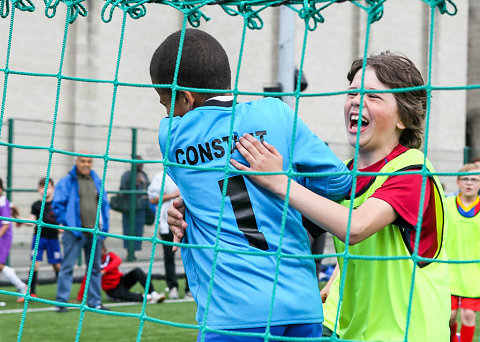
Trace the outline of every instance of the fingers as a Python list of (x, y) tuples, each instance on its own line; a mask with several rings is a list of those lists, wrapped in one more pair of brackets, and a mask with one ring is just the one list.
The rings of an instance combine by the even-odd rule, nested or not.
[(327, 283), (321, 290), (320, 292), (322, 301), (322, 303), (326, 303), (325, 302), (329, 295), (331, 283)]
[(238, 170), (245, 171), (249, 171), (250, 169), (250, 168), (239, 162), (233, 159), (230, 159), (230, 163)]
[[(177, 226), (172, 226), (171, 224), (170, 229), (171, 233), (172, 231), (173, 237), (173, 242), (176, 243), (181, 243), (183, 237), (185, 233), (185, 229), (181, 227)], [(178, 246), (172, 246), (172, 251), (175, 252), (178, 250)]]
[(168, 216), (167, 220), (168, 224), (172, 226), (176, 226), (186, 228), (186, 222), (184, 221), (185, 207), (184, 202), (182, 198), (178, 198), (173, 201), (173, 202), (172, 206), (170, 206), (167, 212)]
[[(173, 235), (173, 243), (180, 243), (185, 233), (187, 227), (187, 223), (184, 221), (185, 207), (183, 199), (180, 197), (175, 199), (170, 207), (167, 212), (168, 216), (167, 221), (170, 227), (170, 229)], [(175, 252), (178, 250), (178, 246), (172, 246), (172, 251)]]
[(267, 150), (259, 141), (249, 134), (244, 134), (244, 136), (239, 138), (240, 143), (256, 161), (257, 160), (268, 151)]
[(237, 169), (250, 172), (251, 168), (256, 169), (257, 164), (261, 164), (264, 157), (270, 153), (268, 149), (261, 143), (259, 141), (249, 134), (245, 134), (241, 137), (240, 137), (235, 146), (238, 151), (245, 159), (249, 164), (250, 168), (241, 165), (237, 163), (232, 163)]
[(182, 214), (178, 209), (173, 206), (172, 206), (168, 209), (167, 213), (168, 215), (167, 222), (171, 225), (176, 225), (176, 221), (179, 220), (183, 219), (183, 215)]
[(171, 229), (173, 233), (173, 229), (183, 229), (183, 230), (187, 228), (187, 224), (183, 218), (183, 215), (179, 214), (181, 215), (177, 217), (175, 216), (171, 216), (169, 212), (169, 214), (167, 220), (167, 222), (171, 228)]
[(184, 198), (178, 197), (173, 202), (173, 207), (177, 208), (178, 210), (182, 211), (183, 214), (185, 210), (185, 205), (183, 199)]
[(326, 303), (325, 302), (328, 296), (328, 293), (324, 292), (325, 293), (321, 293), (321, 297), (322, 303)]
[[(181, 243), (181, 241), (182, 239), (174, 233), (173, 240), (174, 243)], [(175, 252), (177, 251), (179, 247), (177, 246), (172, 246), (172, 251)]]
[(281, 155), (278, 151), (274, 146), (270, 144), (265, 141), (263, 141), (263, 144), (268, 151), (276, 156), (281, 156)]
[[(255, 158), (251, 155), (250, 151), (245, 148), (245, 144), (249, 143), (245, 139), (241, 138), (238, 142), (236, 142), (235, 146), (238, 152), (244, 157), (247, 162), (251, 165), (255, 162)], [(234, 166), (238, 169), (242, 170), (246, 170), (246, 167), (239, 163), (234, 164)]]

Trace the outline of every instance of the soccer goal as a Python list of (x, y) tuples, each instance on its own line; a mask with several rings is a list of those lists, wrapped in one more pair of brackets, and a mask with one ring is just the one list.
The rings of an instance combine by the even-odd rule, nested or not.
[[(113, 322), (126, 316), (138, 319), (137, 341), (141, 341), (144, 323), (197, 330), (202, 341), (212, 334), (251, 337), (266, 341), (333, 341), (350, 340), (352, 328), (343, 318), (361, 315), (383, 316), (382, 308), (357, 308), (358, 312), (340, 313), (353, 309), (343, 305), (345, 286), (350, 286), (355, 262), (406, 263), (411, 266), (402, 293), (405, 302), (391, 301), (390, 306), (405, 314), (394, 328), (401, 341), (413, 341), (411, 315), (412, 307), (422, 302), (414, 284), (426, 269), (450, 263), (441, 251), (445, 230), (439, 222), (434, 254), (423, 254), (421, 237), (425, 192), (429, 190), (429, 179), (436, 179), (431, 195), (437, 206), (435, 220), (444, 222), (440, 180), (450, 193), (454, 191), (459, 168), (464, 162), (466, 106), (467, 93), (480, 87), (467, 83), (469, 34), (467, 1), (439, 0), (298, 0), (276, 1), (44, 0), (0, 0), (0, 80), (2, 85), (0, 111), (0, 174), (4, 181), (4, 194), (24, 213), (35, 199), (31, 190), (42, 176), (59, 180), (66, 175), (78, 157), (92, 158), (101, 183), (93, 229), (54, 225), (42, 221), (0, 217), (3, 222), (36, 224), (40, 230), (44, 227), (93, 234), (93, 252), (101, 247), (100, 241), (141, 241), (148, 252), (147, 287), (163, 244), (211, 254), (207, 284), (192, 279), (195, 300), (203, 302), (197, 326), (150, 315), (145, 299), (140, 313), (90, 308), (87, 304), (93, 262), (86, 266), (86, 290), (81, 303), (66, 303), (66, 307), (79, 309), (75, 340), (82, 341), (84, 316), (108, 315)], [(247, 228), (234, 236), (245, 238), (247, 249), (226, 248), (222, 241), (224, 225), (229, 225), (227, 211), (237, 214), (231, 188), (247, 190), (245, 181), (252, 172), (232, 171), (230, 161), (237, 141), (235, 104), (260, 100), (267, 97), (279, 98), (292, 114), (292, 126), (286, 139), (289, 151), (305, 152), (297, 143), (297, 128), (303, 124), (324, 141), (340, 160), (354, 159), (353, 166), (348, 173), (353, 179), (344, 247), (335, 249), (330, 236), (322, 254), (290, 253), (284, 249), (290, 238), (285, 227), (292, 214), (289, 198), (291, 180), (322, 179), (336, 174), (296, 169), (294, 153), (290, 154), (283, 172), (290, 179), (286, 197), (281, 203), (277, 241), (272, 250), (266, 241), (260, 248), (248, 238), (252, 228), (254, 241), (262, 230), (261, 221), (252, 213), (263, 208), (258, 202), (252, 210)], [(365, 87), (367, 57), (387, 50), (403, 54), (413, 61), (423, 76), (424, 85), (416, 87), (389, 87), (378, 94), (425, 93), (425, 125), (421, 150), (426, 158), (415, 159), (418, 168), (404, 170), (400, 167), (387, 170), (387, 176), (399, 173), (422, 176), (416, 224), (401, 228), (401, 238), (410, 244), (399, 254), (393, 251), (357, 253), (350, 248), (350, 229), (354, 211), (358, 178), (365, 175), (357, 164), (361, 148), (360, 129), (352, 147), (345, 137), (344, 99), (354, 92), (363, 100), (376, 92)], [(216, 222), (213, 243), (170, 243), (160, 239), (159, 219), (139, 237), (124, 236), (119, 215), (112, 212), (109, 232), (101, 230), (103, 195), (117, 190), (122, 168), (138, 163), (135, 154), (142, 155), (147, 173), (152, 174), (174, 168), (200, 172), (224, 172), (224, 178), (217, 180), (222, 200), (214, 214)], [(181, 53), (172, 83), (152, 85), (149, 68), (155, 48), (174, 31), (181, 30), (180, 51), (187, 28), (198, 28), (214, 36), (227, 52), (231, 69), (231, 88), (212, 91), (218, 95), (232, 97), (231, 124), (218, 143), (201, 141), (175, 153), (179, 158), (170, 158), (176, 95), (183, 91), (207, 93), (211, 90), (177, 84)], [(298, 282), (284, 277), (284, 266), (306, 261), (312, 273), (315, 260), (336, 262), (341, 259), (340, 275), (332, 289), (337, 289), (337, 297), (312, 321), (318, 323), (328, 316), (332, 335), (315, 338), (277, 337), (275, 327), (282, 322), (278, 318), (278, 295), (286, 282)], [(268, 302), (262, 331), (242, 332), (246, 325), (232, 323), (232, 330), (208, 323), (222, 310), (215, 296), (221, 296), (225, 255), (238, 255), (246, 260), (268, 258), (272, 263)], [(60, 305), (54, 298), (32, 297), (28, 286), (18, 331), (18, 341), (22, 341), (32, 301), (53, 306)], [(15, 247), (31, 243), (31, 232), (13, 229), (14, 238), (9, 263), (16, 266)], [(356, 58), (363, 58), (358, 88), (348, 89), (347, 72)], [(139, 127), (141, 141), (135, 153), (128, 151), (131, 131), (125, 127)], [(26, 132), (13, 141), (9, 126), (12, 118), (25, 123)], [(174, 96), (172, 106), (164, 110), (154, 88), (167, 91)], [(160, 153), (158, 127), (163, 118), (166, 137), (165, 154)], [(205, 165), (215, 154), (224, 162), (222, 167)], [(27, 286), (32, 282), (34, 264), (28, 259)], [(294, 322), (295, 312), (284, 311), (285, 322)], [(268, 133), (253, 132), (258, 139), (270, 142)], [(362, 123), (363, 103), (355, 122), (368, 126), (368, 119)], [(20, 296), (15, 292), (0, 289), (0, 296)], [(378, 336), (370, 325), (363, 336)], [(371, 176), (385, 177), (385, 173), (375, 170)], [(46, 190), (42, 199), (41, 214), (45, 208)], [(38, 238), (32, 247), (35, 256), (39, 243)], [(248, 309), (239, 305), (238, 311), (248, 314)], [(459, 263), (476, 263), (480, 260), (464, 260)], [(363, 278), (361, 288), (371, 286)], [(195, 186), (184, 182), (183, 188)], [(198, 198), (203, 203), (212, 198)]]

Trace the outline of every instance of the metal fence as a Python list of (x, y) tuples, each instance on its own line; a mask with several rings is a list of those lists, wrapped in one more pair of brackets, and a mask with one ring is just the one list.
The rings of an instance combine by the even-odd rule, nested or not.
[[(92, 125), (63, 122), (54, 122), (16, 118), (3, 122), (0, 133), (0, 177), (3, 178), (7, 197), (18, 207), (22, 218), (28, 218), (33, 203), (42, 197), (37, 191), (39, 178), (45, 177), (49, 161), (49, 151), (53, 150), (51, 162), (50, 177), (56, 182), (68, 173), (74, 164), (75, 156), (71, 154), (86, 150), (95, 155), (93, 169), (102, 177), (105, 161), (108, 126)], [(110, 195), (119, 191), (121, 175), (132, 167), (131, 161), (135, 155), (141, 155), (145, 161), (144, 170), (151, 180), (157, 172), (161, 172), (163, 168), (160, 162), (162, 157), (158, 145), (158, 129), (112, 126), (108, 156), (114, 160), (108, 159), (105, 181), (105, 189)], [(30, 253), (33, 231), (31, 226), (24, 225), (19, 228), (14, 228), (14, 238), (9, 260), (10, 265), (17, 267), (30, 267)], [(123, 246), (123, 240), (108, 238), (107, 247), (127, 261), (133, 261), (133, 240), (127, 251)], [(112, 210), (111, 216), (110, 233), (122, 234), (121, 214)], [(151, 244), (143, 242), (143, 249), (135, 254), (138, 261), (149, 260), (151, 253)], [(145, 226), (144, 236), (152, 236), (154, 226)], [(157, 247), (158, 258), (163, 258), (163, 251)]]
[[(38, 180), (46, 175), (49, 159), (49, 151), (53, 148), (50, 177), (57, 181), (68, 173), (74, 163), (74, 154), (85, 149), (98, 157), (94, 159), (93, 169), (102, 177), (105, 164), (106, 147), (109, 130), (108, 126), (61, 122), (44, 121), (19, 118), (3, 121), (0, 134), (0, 177), (3, 178), (7, 196), (19, 209), (22, 217), (28, 217), (32, 203), (41, 198), (37, 191)], [(110, 195), (119, 191), (120, 179), (124, 172), (131, 169), (133, 156), (141, 155), (145, 161), (144, 170), (151, 180), (156, 173), (163, 170), (158, 142), (158, 129), (113, 126), (111, 130), (105, 184), (105, 188)], [(14, 239), (9, 260), (10, 265), (27, 269), (30, 265), (30, 251), (33, 232), (32, 227), (24, 225), (14, 231)], [(107, 242), (108, 248), (120, 256), (126, 261), (133, 261), (133, 240), (127, 250), (123, 246), (123, 240), (110, 238)], [(121, 214), (111, 210), (110, 233), (122, 234)], [(137, 262), (148, 261), (151, 255), (151, 244), (144, 242), (142, 250), (136, 253)], [(471, 148), (465, 146), (463, 159), (466, 163), (473, 153)], [(156, 267), (161, 267), (164, 252), (158, 247), (155, 257), (161, 262)], [(152, 236), (153, 226), (145, 226), (144, 236)], [(133, 226), (129, 228), (133, 231)]]

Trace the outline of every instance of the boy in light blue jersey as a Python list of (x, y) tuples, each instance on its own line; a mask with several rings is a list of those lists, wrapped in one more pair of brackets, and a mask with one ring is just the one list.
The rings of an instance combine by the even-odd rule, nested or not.
[[(291, 155), (294, 171), (326, 173), (330, 175), (299, 179), (302, 184), (319, 194), (334, 200), (341, 200), (350, 190), (351, 179), (345, 166), (301, 120), (297, 119), (294, 135), (295, 114), (280, 100), (270, 98), (235, 104), (232, 96), (216, 96), (215, 91), (230, 90), (230, 66), (225, 51), (216, 39), (201, 30), (186, 29), (177, 81), (178, 86), (194, 88), (213, 89), (211, 93), (176, 90), (173, 117), (163, 119), (160, 124), (159, 141), (162, 153), (171, 162), (179, 164), (168, 167), (168, 172), (178, 187), (185, 203), (185, 220), (188, 226), (182, 242), (208, 248), (182, 248), (182, 257), (190, 288), (198, 307), (196, 318), (199, 323), (207, 328), (252, 333), (264, 333), (268, 324), (273, 336), (320, 337), (323, 318), (319, 288), (313, 259), (291, 257), (310, 255), (309, 240), (302, 223), (301, 214), (288, 207), (284, 228), (282, 222), (284, 202), (236, 172), (229, 162), (229, 137), (234, 141), (245, 133), (252, 133), (259, 141), (267, 140), (285, 154), (285, 168)], [(149, 67), (153, 84), (173, 84), (181, 30), (169, 36), (155, 51)], [(264, 341), (263, 337), (234, 336), (200, 329), (198, 340), (213, 341)], [(156, 88), (162, 105), (170, 112), (173, 94), (170, 88)], [(233, 149), (230, 157), (245, 162), (240, 154)], [(279, 262), (275, 253), (280, 251), (283, 256)], [(235, 116), (231, 133), (232, 112)], [(224, 173), (226, 165), (231, 173)], [(295, 142), (292, 150), (292, 138)]]

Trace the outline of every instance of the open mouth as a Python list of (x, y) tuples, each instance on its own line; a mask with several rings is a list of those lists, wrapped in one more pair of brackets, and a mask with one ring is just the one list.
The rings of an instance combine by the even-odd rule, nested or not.
[[(359, 114), (350, 114), (350, 118), (349, 129), (357, 129), (359, 125)], [(369, 121), (364, 117), (362, 115), (361, 124), (361, 128), (362, 130), (368, 126), (369, 125)]]

